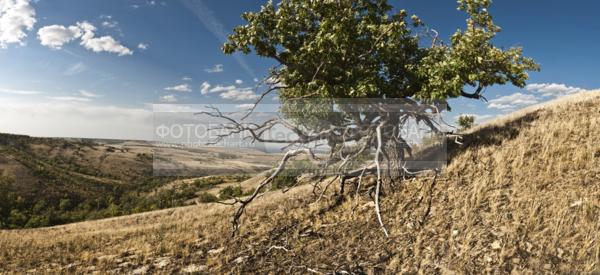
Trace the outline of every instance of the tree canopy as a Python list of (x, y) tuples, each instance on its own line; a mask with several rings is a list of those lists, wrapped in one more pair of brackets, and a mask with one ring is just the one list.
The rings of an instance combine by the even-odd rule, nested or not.
[(228, 54), (236, 52), (251, 53), (274, 60), (280, 65), (272, 68), (270, 75), (280, 86), (278, 92), (281, 99), (308, 98), (360, 98), (364, 97), (395, 98), (413, 98), (419, 100), (445, 100), (449, 98), (463, 97), (480, 99), (484, 88), (494, 85), (510, 83), (523, 88), (528, 77), (527, 71), (540, 69), (532, 59), (522, 56), (522, 48), (510, 48), (505, 50), (493, 45), (492, 40), (501, 30), (493, 21), (488, 9), (492, 0), (458, 0), (458, 9), (467, 13), (466, 29), (456, 31), (447, 44), (416, 15), (409, 16), (406, 10), (396, 10), (385, 0), (312, 0), (283, 0), (276, 4), (269, 0), (258, 12), (247, 12), (242, 15), (247, 24), (236, 27), (223, 47), (223, 51)]

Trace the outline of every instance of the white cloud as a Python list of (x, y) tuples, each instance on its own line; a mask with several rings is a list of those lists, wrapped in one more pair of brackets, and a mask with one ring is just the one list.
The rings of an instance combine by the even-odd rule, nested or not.
[(238, 104), (240, 105), (236, 105), (236, 108), (240, 109), (244, 109), (247, 110), (251, 109), (256, 105), (254, 104)]
[(99, 95), (95, 93), (85, 90), (79, 90), (79, 94), (84, 97), (91, 98), (96, 98), (103, 97), (103, 95)]
[(144, 43), (139, 43), (137, 47), (139, 48), (137, 49), (143, 50), (147, 50), (149, 46), (148, 44)]
[(86, 21), (78, 22), (76, 25), (67, 27), (60, 25), (53, 25), (42, 27), (38, 32), (38, 38), (41, 42), (41, 44), (52, 49), (61, 49), (63, 45), (79, 38), (81, 39), (80, 44), (85, 48), (94, 52), (104, 52), (115, 53), (120, 56), (127, 55), (132, 55), (133, 51), (121, 44), (112, 37), (108, 36), (96, 37), (95, 35), (96, 27)]
[(207, 82), (202, 82), (200, 89), (202, 94), (219, 93), (219, 96), (224, 99), (230, 99), (238, 101), (247, 100), (254, 100), (260, 97), (255, 93), (251, 87), (240, 88), (233, 85), (225, 86), (219, 85), (213, 86)]
[(149, 0), (151, 1), (146, 1), (142, 4), (144, 5), (136, 4), (131, 5), (131, 6), (133, 9), (137, 9), (143, 6), (152, 7), (156, 7), (160, 5), (161, 6), (167, 6), (167, 3), (163, 1), (159, 2), (155, 0)]
[(63, 73), (63, 75), (68, 75), (66, 76), (75, 75), (81, 73), (87, 70), (88, 68), (84, 63), (80, 62), (78, 62), (68, 67)]
[(59, 101), (76, 102), (87, 102), (91, 101), (91, 99), (83, 97), (64, 96), (60, 96), (56, 97), (47, 97), (50, 99)]
[(206, 94), (210, 92), (211, 85), (207, 82), (206, 81), (202, 83), (200, 88), (201, 94)]
[(30, 4), (30, 0), (0, 0), (0, 48), (6, 49), (9, 44), (15, 44), (24, 45), (23, 39), (27, 37), (26, 31), (31, 31), (34, 25), (37, 21), (35, 17), (36, 13), (34, 8)]
[(186, 76), (182, 77), (182, 80), (185, 81), (192, 81), (193, 80), (192, 77)]
[(259, 96), (254, 93), (250, 88), (247, 88), (243, 89), (235, 89), (229, 90), (220, 94), (220, 97), (224, 99), (230, 99), (238, 101), (249, 100), (255, 100), (259, 98)]
[(589, 91), (583, 88), (568, 86), (564, 84), (552, 83), (533, 83), (535, 84), (530, 84), (526, 86), (526, 90), (542, 94), (542, 96), (547, 97), (556, 97)]
[(178, 101), (178, 100), (175, 95), (171, 95), (173, 94), (169, 95), (166, 95), (160, 98), (160, 99), (162, 102), (173, 103)]
[(224, 72), (224, 69), (222, 64), (216, 64), (211, 68), (205, 69), (206, 72), (211, 73), (217, 73)]
[(219, 93), (226, 92), (228, 91), (238, 89), (234, 86), (225, 86), (217, 85), (209, 90), (208, 93)]
[(496, 99), (490, 100), (488, 103), (488, 108), (504, 110), (512, 109), (516, 107), (521, 107), (538, 103), (538, 101), (536, 97), (532, 95), (524, 94), (520, 93), (516, 93), (511, 95), (500, 97)]
[(83, 31), (83, 35), (81, 37), (81, 45), (85, 48), (94, 52), (106, 52), (115, 53), (120, 56), (127, 55), (131, 55), (134, 53), (130, 49), (124, 46), (110, 36), (95, 37), (96, 28), (88, 22), (84, 21), (76, 24)]
[(239, 85), (243, 84), (243, 80), (238, 79), (234, 81), (236, 82), (235, 83), (238, 85)]
[(186, 92), (191, 92), (191, 88), (189, 84), (182, 84), (178, 85), (169, 87), (166, 87), (165, 90), (169, 91)]
[(110, 15), (102, 15), (98, 18), (105, 20), (101, 22), (101, 26), (104, 28), (113, 30), (119, 34), (120, 36), (124, 36), (124, 34), (120, 26), (118, 21), (114, 20), (112, 20), (112, 16)]
[(100, 24), (104, 27), (107, 28), (117, 28), (119, 24), (117, 21), (104, 21)]
[(67, 27), (60, 25), (51, 25), (49, 26), (44, 26), (38, 30), (38, 38), (41, 42), (41, 45), (48, 47), (52, 49), (57, 50), (61, 49), (63, 45), (68, 43), (82, 36), (82, 31), (79, 27), (75, 26), (71, 26)]
[(10, 94), (17, 95), (38, 95), (44, 93), (39, 91), (20, 90), (10, 89), (0, 88), (0, 93)]

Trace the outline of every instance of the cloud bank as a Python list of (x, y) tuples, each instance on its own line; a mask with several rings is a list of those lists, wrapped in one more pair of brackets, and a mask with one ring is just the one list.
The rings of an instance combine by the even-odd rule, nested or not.
[(522, 107), (538, 103), (537, 99), (534, 95), (518, 93), (514, 94), (500, 97), (496, 99), (490, 100), (488, 103), (488, 108), (494, 109), (505, 110), (512, 109), (516, 107)]
[(530, 84), (526, 86), (526, 90), (533, 92), (538, 93), (545, 97), (559, 97), (576, 93), (589, 91), (589, 90), (577, 87), (568, 86), (564, 84), (552, 83), (533, 83), (535, 84)]

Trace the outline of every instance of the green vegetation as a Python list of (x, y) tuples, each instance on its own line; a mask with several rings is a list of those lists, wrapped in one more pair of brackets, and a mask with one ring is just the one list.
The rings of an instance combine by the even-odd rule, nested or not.
[[(528, 77), (527, 71), (538, 71), (539, 67), (531, 58), (523, 57), (521, 47), (506, 48), (496, 47), (492, 42), (501, 29), (495, 24), (489, 11), (491, 0), (458, 0), (458, 9), (467, 14), (466, 28), (457, 30), (447, 41), (439, 36), (416, 15), (411, 15), (405, 10), (394, 7), (384, 0), (320, 1), (289, 0), (279, 2), (268, 1), (258, 12), (244, 12), (242, 18), (247, 22), (235, 28), (222, 49), (225, 54), (240, 52), (246, 54), (252, 53), (270, 59), (277, 63), (269, 73), (283, 87), (276, 90), (285, 105), (289, 99), (324, 98), (410, 98), (425, 101), (462, 97), (480, 99), (485, 88), (493, 85), (510, 83), (523, 88)], [(326, 110), (317, 106), (317, 108), (302, 111), (305, 119), (315, 118)], [(473, 92), (466, 92), (464, 87), (472, 87)]]
[(219, 198), (216, 196), (212, 194), (205, 192), (203, 192), (198, 195), (198, 201), (202, 203), (210, 203), (219, 201)]
[(193, 183), (195, 187), (199, 188), (199, 190), (206, 190), (211, 188), (219, 184), (221, 184), (225, 182), (224, 178), (218, 177), (207, 177), (209, 178), (205, 178), (199, 179), (197, 180)]
[[(19, 195), (14, 186), (14, 181), (6, 178), (0, 178), (0, 229), (30, 228), (55, 225), (80, 221), (110, 217), (185, 205), (186, 201), (196, 197), (197, 188), (192, 185), (187, 185), (181, 188), (162, 190), (150, 195), (138, 189), (128, 189), (116, 188), (111, 192), (107, 192), (95, 197), (79, 197), (74, 194), (64, 194), (63, 198), (57, 199), (50, 197), (40, 197), (36, 199)], [(156, 182), (148, 182), (150, 186)]]
[(277, 190), (291, 187), (297, 184), (298, 178), (304, 173), (308, 173), (316, 171), (318, 168), (315, 164), (307, 160), (302, 160), (300, 161), (293, 161), (288, 164), (288, 168), (280, 172), (280, 174), (275, 177), (271, 183), (270, 190)]
[[(37, 138), (16, 135), (0, 134), (0, 161), (9, 161), (21, 170), (3, 171), (4, 166), (0, 167), (0, 175), (9, 175), (0, 177), (0, 229), (34, 228), (136, 213), (185, 205), (189, 200), (199, 197), (199, 202), (214, 202), (220, 199), (214, 195), (204, 192), (220, 184), (227, 182), (240, 182), (249, 178), (249, 175), (234, 175), (202, 178), (191, 183), (181, 184), (171, 188), (162, 188), (165, 184), (184, 178), (170, 177), (155, 177), (152, 173), (152, 155), (145, 153), (132, 154), (128, 156), (117, 157), (128, 152), (114, 146), (102, 147), (90, 140)], [(119, 167), (112, 169), (103, 169), (98, 163), (94, 163), (93, 154), (98, 154), (101, 163), (114, 161), (106, 158), (117, 158)], [(240, 195), (236, 189), (227, 193), (234, 196)]]
[(294, 186), (297, 182), (298, 177), (301, 175), (301, 171), (294, 169), (287, 169), (285, 170), (284, 170), (278, 175), (274, 178), (271, 184), (271, 190), (277, 190)]
[(243, 189), (239, 186), (227, 186), (219, 191), (219, 198), (223, 200), (231, 199), (234, 198), (242, 196), (244, 194)]
[(461, 130), (466, 130), (472, 128), (475, 122), (475, 117), (471, 115), (460, 115), (458, 119), (458, 124), (461, 128)]

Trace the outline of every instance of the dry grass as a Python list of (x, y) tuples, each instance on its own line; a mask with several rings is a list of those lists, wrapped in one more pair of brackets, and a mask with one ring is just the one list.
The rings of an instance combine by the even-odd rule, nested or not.
[(333, 202), (333, 197), (318, 204), (307, 205), (311, 188), (304, 186), (284, 194), (277, 192), (268, 194), (251, 206), (243, 220), (243, 228), (238, 236), (231, 238), (229, 234), (229, 220), (232, 209), (224, 205), (210, 205), (186, 207), (130, 216), (41, 229), (0, 232), (0, 271), (65, 272), (142, 272), (279, 273), (335, 272), (436, 273), (588, 273), (600, 271), (600, 126), (600, 98), (592, 94), (575, 96), (549, 105), (535, 107), (492, 122), (466, 133), (464, 146), (451, 148), (449, 165), (444, 175), (433, 184), (431, 178), (425, 177), (408, 182), (384, 199), (382, 215), (391, 235), (388, 240), (383, 236), (373, 215), (372, 204), (366, 199), (348, 200), (333, 210), (321, 211)]

